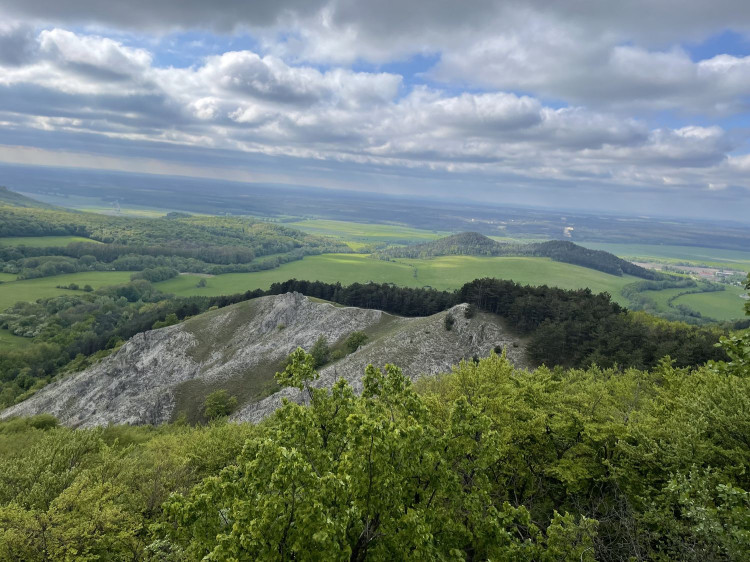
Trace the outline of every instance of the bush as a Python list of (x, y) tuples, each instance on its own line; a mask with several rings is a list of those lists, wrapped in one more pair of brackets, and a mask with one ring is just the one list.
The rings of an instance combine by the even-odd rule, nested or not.
[(330, 352), (327, 340), (324, 336), (320, 336), (310, 350), (310, 355), (314, 358), (315, 368), (319, 368), (329, 362), (329, 358)]
[(236, 396), (230, 396), (227, 390), (222, 389), (211, 393), (207, 397), (204, 403), (204, 414), (207, 419), (212, 420), (227, 416), (235, 410), (238, 404)]
[(176, 324), (180, 321), (175, 313), (171, 313), (166, 316), (165, 320), (161, 321), (157, 321), (153, 324), (152, 329), (157, 329)]
[(345, 342), (346, 347), (351, 354), (356, 351), (367, 341), (368, 337), (364, 332), (360, 331), (356, 331), (349, 335)]
[(455, 319), (451, 314), (447, 314), (444, 318), (444, 324), (445, 328), (447, 331), (451, 331), (455, 323)]
[(468, 319), (470, 319), (474, 317), (476, 313), (477, 309), (476, 305), (472, 304), (469, 304), (464, 310), (464, 317)]

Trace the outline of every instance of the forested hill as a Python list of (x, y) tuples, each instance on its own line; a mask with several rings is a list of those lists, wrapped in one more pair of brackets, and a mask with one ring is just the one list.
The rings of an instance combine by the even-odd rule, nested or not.
[(421, 259), (450, 255), (493, 256), (525, 256), (548, 257), (556, 261), (578, 265), (618, 276), (627, 274), (651, 280), (660, 278), (661, 274), (643, 268), (604, 251), (588, 249), (568, 241), (555, 240), (539, 243), (501, 243), (476, 232), (465, 232), (425, 243), (404, 247), (386, 249), (373, 255), (380, 259), (410, 258)]
[(6, 272), (18, 274), (21, 279), (84, 271), (141, 271), (148, 268), (165, 267), (174, 270), (213, 274), (255, 271), (274, 268), (283, 263), (313, 254), (351, 251), (347, 245), (335, 239), (304, 233), (298, 230), (246, 217), (221, 217), (172, 214), (159, 218), (143, 218), (105, 215), (54, 208), (38, 208), (0, 202), (0, 237), (74, 236), (88, 238), (91, 242), (73, 242), (60, 247), (8, 246), (0, 247), (0, 259)]
[(0, 205), (11, 205), (21, 207), (52, 208), (51, 206), (14, 192), (3, 186), (0, 186)]

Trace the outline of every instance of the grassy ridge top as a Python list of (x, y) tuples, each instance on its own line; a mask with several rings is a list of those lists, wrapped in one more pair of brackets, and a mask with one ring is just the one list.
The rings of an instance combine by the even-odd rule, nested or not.
[(476, 232), (464, 232), (429, 242), (401, 248), (390, 248), (379, 252), (374, 255), (381, 259), (408, 258), (429, 258), (441, 256), (528, 256), (547, 257), (557, 261), (574, 264), (619, 276), (627, 274), (646, 279), (660, 278), (659, 274), (631, 263), (605, 251), (588, 249), (568, 241), (554, 240), (537, 243), (501, 243)]

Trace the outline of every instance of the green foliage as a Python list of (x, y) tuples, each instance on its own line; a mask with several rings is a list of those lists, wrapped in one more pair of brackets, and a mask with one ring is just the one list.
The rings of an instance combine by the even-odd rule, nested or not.
[(368, 337), (364, 332), (360, 331), (355, 331), (350, 334), (345, 341), (345, 345), (348, 351), (351, 353), (355, 352), (360, 347), (365, 344), (368, 339)]
[(209, 394), (205, 399), (203, 412), (205, 417), (210, 420), (214, 420), (225, 417), (232, 413), (236, 409), (238, 402), (236, 396), (231, 396), (227, 390), (221, 389)]
[(516, 370), (502, 355), (460, 365), (450, 374), (421, 379), (415, 386), (396, 366), (366, 368), (360, 397), (342, 380), (328, 390), (310, 386), (317, 376), (313, 357), (298, 348), (278, 380), (306, 392), (305, 406), (288, 400), (271, 418), (258, 425), (213, 424), (194, 428), (178, 425), (159, 428), (116, 427), (75, 431), (40, 420), (11, 420), (0, 424), (0, 560), (91, 559), (226, 560), (383, 560), (398, 559), (447, 560), (746, 560), (750, 554), (750, 483), (745, 467), (750, 466), (750, 379), (747, 367), (734, 363), (723, 368), (678, 369), (667, 358), (653, 370), (552, 369)]
[(330, 351), (327, 340), (324, 336), (320, 336), (313, 345), (309, 352), (312, 356), (315, 364), (315, 368), (319, 368), (329, 362), (330, 356)]
[(450, 331), (451, 331), (455, 323), (455, 318), (450, 314), (446, 314), (444, 318), (444, 326), (445, 330)]
[(289, 357), (285, 369), (281, 372), (275, 373), (275, 381), (282, 387), (293, 387), (301, 390), (306, 389), (310, 392), (310, 383), (318, 379), (319, 376), (316, 370), (316, 361), (313, 355), (306, 353), (303, 349), (298, 347)]
[(180, 321), (175, 313), (169, 313), (163, 321), (157, 321), (153, 323), (152, 329), (157, 329), (177, 324)]
[(177, 276), (179, 272), (175, 269), (170, 267), (155, 267), (153, 268), (147, 268), (131, 276), (131, 280), (144, 279), (153, 283), (164, 281)]

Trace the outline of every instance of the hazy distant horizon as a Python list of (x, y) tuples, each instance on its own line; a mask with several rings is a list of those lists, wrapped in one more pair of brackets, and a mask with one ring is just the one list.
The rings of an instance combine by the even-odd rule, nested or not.
[[(702, 216), (679, 216), (656, 212), (648, 214), (615, 209), (601, 209), (576, 207), (546, 206), (541, 204), (505, 203), (495, 200), (486, 200), (444, 195), (425, 196), (418, 193), (380, 193), (376, 191), (354, 190), (307, 185), (260, 183), (233, 180), (175, 175), (46, 166), (23, 166), (0, 163), (0, 185), (27, 196), (41, 200), (48, 200), (41, 194), (56, 191), (62, 194), (73, 195), (75, 191), (84, 188), (87, 192), (99, 188), (132, 188), (140, 181), (153, 182), (164, 187), (190, 183), (192, 188), (205, 187), (207, 194), (220, 185), (237, 191), (238, 196), (250, 190), (279, 190), (290, 193), (307, 193), (314, 198), (316, 194), (356, 199), (363, 198), (373, 202), (381, 201), (385, 207), (389, 201), (400, 201), (441, 207), (459, 204), (471, 208), (500, 211), (507, 210), (523, 210), (575, 215), (633, 218), (651, 218), (660, 220), (697, 221), (716, 224), (724, 222), (744, 227), (750, 226), (750, 217), (747, 213), (739, 212), (736, 220), (727, 217), (717, 218)], [(103, 193), (104, 198), (113, 198), (111, 193)], [(180, 201), (175, 201), (175, 208), (180, 210)], [(122, 192), (121, 201), (127, 192)], [(384, 221), (388, 217), (378, 217)]]

